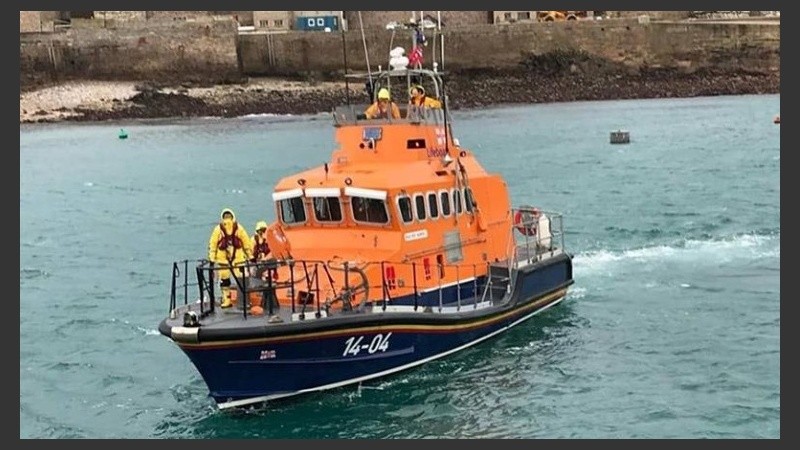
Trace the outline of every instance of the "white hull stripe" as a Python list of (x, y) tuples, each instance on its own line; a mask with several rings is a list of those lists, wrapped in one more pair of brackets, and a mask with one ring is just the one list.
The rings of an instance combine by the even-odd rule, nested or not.
[(220, 403), (218, 405), (219, 409), (226, 409), (288, 397), (305, 393), (331, 389), (354, 383), (384, 376), (410, 368), (454, 353), (479, 343), (509, 329), (514, 326), (540, 313), (561, 302), (566, 296), (562, 296), (544, 307), (533, 312), (517, 320), (506, 326), (475, 340), (439, 354), (435, 355), (401, 366), (376, 373), (334, 383), (313, 388), (305, 389), (290, 393), (262, 396)]

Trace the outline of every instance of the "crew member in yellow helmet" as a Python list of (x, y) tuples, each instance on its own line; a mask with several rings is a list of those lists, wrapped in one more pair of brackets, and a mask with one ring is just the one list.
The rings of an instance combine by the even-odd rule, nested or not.
[(387, 118), (400, 119), (400, 112), (398, 107), (395, 103), (391, 101), (389, 90), (385, 88), (381, 88), (378, 93), (377, 97), (377, 101), (370, 106), (365, 111), (365, 115), (367, 119), (374, 119)]
[(441, 102), (434, 98), (426, 96), (424, 88), (420, 85), (413, 85), (409, 91), (410, 95), (410, 99), (409, 103), (414, 106), (423, 106), (429, 108), (441, 108), (442, 106)]
[[(236, 221), (234, 212), (228, 208), (224, 208), (220, 215), (220, 222), (212, 231), (209, 241), (209, 260), (214, 262), (223, 267), (218, 273), (222, 295), (221, 308), (227, 308), (233, 305), (231, 290), (230, 269), (250, 259), (251, 243), (246, 229)], [(237, 277), (241, 277), (241, 273), (236, 273)]]
[(250, 253), (251, 259), (254, 262), (261, 260), (267, 259), (270, 254), (270, 248), (266, 236), (268, 225), (265, 221), (258, 221), (255, 230), (256, 231), (251, 240), (252, 248)]

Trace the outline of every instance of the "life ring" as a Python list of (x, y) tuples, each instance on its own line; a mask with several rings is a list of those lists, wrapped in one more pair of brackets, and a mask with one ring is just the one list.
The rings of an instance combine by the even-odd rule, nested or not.
[(521, 234), (529, 236), (535, 236), (537, 232), (538, 219), (540, 216), (540, 211), (536, 208), (525, 206), (516, 211), (514, 218), (514, 223), (515, 227)]

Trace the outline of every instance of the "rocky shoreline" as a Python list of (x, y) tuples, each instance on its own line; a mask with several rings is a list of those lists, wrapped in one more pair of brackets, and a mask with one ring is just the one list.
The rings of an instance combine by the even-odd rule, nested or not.
[[(95, 121), (189, 117), (234, 117), (255, 114), (301, 115), (331, 111), (334, 106), (345, 103), (349, 94), (343, 82), (308, 82), (283, 79), (263, 78), (246, 80), (240, 84), (202, 86), (187, 84), (175, 86), (128, 82), (76, 81), (20, 93), (20, 122)], [(454, 73), (448, 78), (447, 92), (452, 109), (475, 108), (503, 104), (511, 104), (645, 98), (664, 98), (751, 94), (772, 94), (780, 92), (780, 72), (716, 72), (701, 70), (689, 73), (679, 69), (643, 69), (635, 72), (615, 70), (586, 69), (580, 64), (571, 63), (561, 66), (535, 62), (512, 70), (495, 71), (479, 70)], [(350, 84), (350, 102), (367, 103), (367, 97), (363, 86)]]

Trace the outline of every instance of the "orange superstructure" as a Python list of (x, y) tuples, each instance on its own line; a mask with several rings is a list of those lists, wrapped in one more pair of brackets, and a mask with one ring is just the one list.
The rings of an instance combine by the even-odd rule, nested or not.
[[(273, 196), (279, 225), (291, 247), (291, 257), (298, 260), (317, 260), (335, 267), (347, 261), (349, 269), (356, 268), (348, 283), (381, 289), (386, 284), (389, 298), (413, 294), (414, 286), (419, 291), (487, 275), (487, 264), (507, 260), (511, 242), (512, 218), (506, 182), (498, 175), (487, 173), (467, 148), (461, 147), (453, 137), (442, 110), (407, 106), (399, 119), (358, 119), (357, 107), (335, 111), (337, 147), (328, 163), (284, 178), (275, 187)], [(335, 296), (335, 286), (344, 286), (343, 271), (329, 270), (332, 281), (326, 280), (322, 298), (330, 300)], [(427, 73), (437, 87), (437, 77), (428, 71), (407, 70), (400, 74), (387, 72), (384, 76), (419, 77)], [(287, 288), (278, 299), (287, 303), (291, 302)], [(278, 278), (284, 280), (289, 271), (285, 267)], [(363, 299), (374, 297), (364, 288)]]

